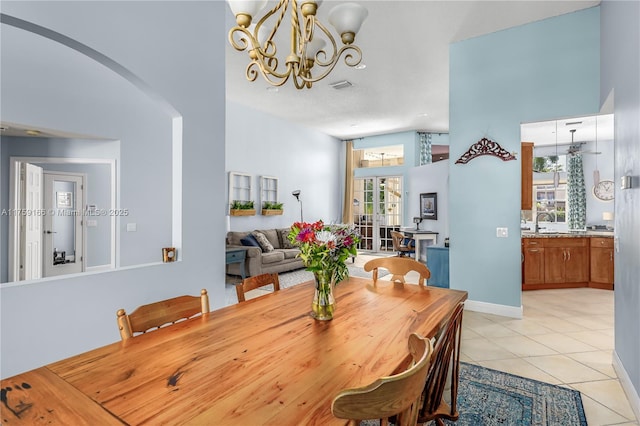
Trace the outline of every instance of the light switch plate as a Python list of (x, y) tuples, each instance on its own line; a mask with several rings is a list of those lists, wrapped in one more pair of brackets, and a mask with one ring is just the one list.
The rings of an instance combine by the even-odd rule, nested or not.
[(504, 227), (500, 227), (496, 228), (496, 236), (499, 238), (507, 238), (508, 236), (508, 228)]
[(87, 220), (87, 227), (97, 227), (97, 220)]
[(127, 223), (126, 227), (126, 231), (129, 232), (136, 232), (137, 230), (137, 224), (135, 223)]

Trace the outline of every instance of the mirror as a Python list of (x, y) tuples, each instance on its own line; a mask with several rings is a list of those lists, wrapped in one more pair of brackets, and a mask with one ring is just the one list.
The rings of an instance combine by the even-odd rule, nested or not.
[[(8, 24), (3, 21), (0, 53), (2, 104), (2, 115), (0, 146), (0, 235), (0, 283), (10, 282), (9, 265), (17, 262), (11, 248), (21, 234), (11, 226), (11, 211), (18, 208), (10, 180), (16, 179), (15, 158), (30, 158), (24, 162), (39, 166), (49, 173), (86, 174), (87, 180), (82, 212), (91, 206), (105, 210), (105, 217), (85, 217), (83, 241), (78, 240), (80, 230), (75, 233), (75, 248), (62, 250), (52, 239), (50, 248), (45, 238), (39, 251), (44, 264), (53, 263), (54, 258), (62, 261), (61, 251), (65, 251), (64, 262), (54, 266), (65, 265), (78, 258), (79, 242), (86, 255), (84, 272), (162, 262), (162, 247), (177, 247), (177, 260), (181, 259), (181, 228), (179, 223), (181, 207), (181, 157), (182, 124), (180, 114), (147, 84), (115, 61), (76, 41), (37, 26), (15, 22)], [(91, 201), (93, 196), (103, 199), (105, 190), (91, 188), (97, 181), (92, 173), (104, 174), (99, 168), (108, 169), (106, 201)], [(77, 191), (52, 190), (52, 202), (58, 203), (57, 193), (71, 192), (70, 201), (78, 203)], [(107, 237), (91, 238), (91, 231), (107, 231)], [(55, 214), (64, 209), (55, 207)]]
[(596, 115), (575, 117), (521, 124), (521, 134), (522, 142), (534, 142), (533, 177), (533, 211), (522, 211), (522, 228), (534, 231), (536, 220), (548, 232), (568, 232), (568, 212), (571, 208), (568, 202), (568, 189), (567, 180), (568, 160), (572, 154), (579, 154), (582, 160), (586, 203), (586, 229), (606, 229), (611, 224), (604, 218), (609, 216), (604, 214), (613, 211), (613, 202), (602, 197), (599, 192), (599, 188), (614, 180), (614, 119), (613, 114)]

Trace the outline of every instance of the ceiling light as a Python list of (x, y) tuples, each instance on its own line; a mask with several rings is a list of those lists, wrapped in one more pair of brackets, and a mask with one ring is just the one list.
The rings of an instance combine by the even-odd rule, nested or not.
[(269, 92), (273, 92), (274, 93), (279, 91), (279, 88), (278, 87), (270, 86), (265, 89)]
[(366, 68), (366, 64), (362, 63), (361, 63), (357, 65), (353, 68), (360, 70), (364, 69)]
[[(255, 26), (251, 25), (252, 20), (266, 4), (268, 0), (226, 0), (236, 18), (237, 25), (229, 31), (229, 41), (236, 50), (248, 52), (250, 61), (246, 69), (246, 76), (249, 81), (255, 81), (260, 73), (272, 86), (280, 86), (286, 83), (291, 76), (296, 89), (311, 88), (312, 84), (326, 77), (333, 69), (343, 54), (345, 64), (354, 67), (360, 64), (362, 56), (360, 48), (352, 44), (357, 33), (368, 13), (367, 9), (357, 3), (345, 3), (335, 6), (329, 13), (328, 19), (340, 36), (343, 46), (338, 50), (334, 35), (315, 17), (322, 0), (280, 1), (274, 8), (257, 19)], [(274, 38), (291, 3), (291, 49), (286, 57), (278, 57), (276, 44)], [(325, 49), (325, 44), (329, 45), (332, 49)], [(318, 75), (313, 75), (311, 71), (318, 71)]]

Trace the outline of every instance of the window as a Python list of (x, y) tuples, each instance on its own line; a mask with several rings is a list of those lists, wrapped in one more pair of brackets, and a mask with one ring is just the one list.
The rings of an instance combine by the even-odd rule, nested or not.
[(234, 201), (245, 202), (252, 201), (252, 196), (251, 185), (252, 177), (251, 175), (237, 172), (229, 172), (229, 205), (233, 204)]
[(278, 202), (278, 177), (262, 176), (261, 175), (260, 182), (261, 189), (260, 200), (262, 206), (265, 202), (276, 203)]
[(395, 145), (391, 146), (368, 148), (353, 151), (355, 168), (368, 168), (381, 167), (400, 166), (404, 164), (404, 145)]

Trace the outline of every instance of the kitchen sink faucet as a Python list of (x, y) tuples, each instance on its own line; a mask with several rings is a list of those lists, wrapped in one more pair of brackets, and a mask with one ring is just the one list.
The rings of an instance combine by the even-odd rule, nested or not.
[(540, 229), (546, 229), (545, 227), (541, 228), (539, 226), (539, 220), (540, 216), (546, 216), (549, 221), (554, 221), (555, 219), (553, 215), (551, 213), (553, 212), (541, 212), (536, 215), (535, 226), (535, 232), (538, 233)]

